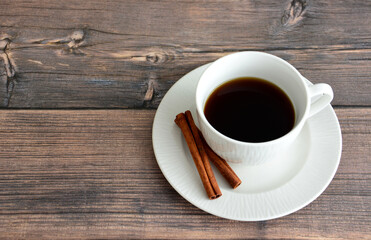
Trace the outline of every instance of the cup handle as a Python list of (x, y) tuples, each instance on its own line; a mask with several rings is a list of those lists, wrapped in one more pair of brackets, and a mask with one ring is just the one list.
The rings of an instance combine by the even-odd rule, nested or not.
[(311, 99), (311, 104), (309, 113), (309, 117), (311, 117), (319, 112), (327, 106), (332, 101), (333, 97), (333, 91), (330, 85), (323, 83), (319, 83), (311, 86), (309, 86), (309, 96)]

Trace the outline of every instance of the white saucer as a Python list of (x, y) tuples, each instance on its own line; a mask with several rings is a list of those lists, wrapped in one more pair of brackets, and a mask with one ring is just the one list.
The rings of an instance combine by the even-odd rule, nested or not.
[(318, 197), (326, 188), (334, 176), (340, 161), (342, 143), (340, 126), (334, 110), (330, 105), (313, 117), (308, 120), (297, 140), (289, 151), (263, 165), (249, 167), (231, 164), (231, 166), (242, 180), (242, 184), (236, 189), (232, 189), (215, 168), (213, 168), (223, 196), (215, 200), (209, 200), (204, 189), (187, 146), (180, 130), (174, 122), (175, 116), (179, 113), (190, 109), (196, 121), (195, 103), (194, 99), (196, 85), (207, 64), (192, 71), (180, 79), (165, 95), (155, 115), (152, 136), (154, 152), (160, 168), (165, 177), (171, 185), (181, 196), (200, 209), (217, 216), (229, 219), (244, 221), (258, 221), (278, 218), (294, 212), (304, 207)]

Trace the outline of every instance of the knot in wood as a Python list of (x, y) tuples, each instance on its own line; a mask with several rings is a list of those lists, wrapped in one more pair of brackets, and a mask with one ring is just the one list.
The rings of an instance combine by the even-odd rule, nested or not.
[(146, 61), (152, 64), (160, 64), (165, 63), (171, 61), (175, 58), (176, 54), (176, 52), (172, 49), (152, 49), (152, 51), (148, 54), (146, 56)]
[(79, 42), (83, 40), (84, 38), (84, 31), (82, 30), (78, 30), (74, 32), (71, 35), (71, 39), (76, 42)]
[(1, 39), (0, 42), (0, 51), (6, 52), (5, 51), (6, 49), (10, 43), (10, 40), (7, 38), (3, 39)]
[(75, 30), (70, 36), (71, 41), (68, 43), (68, 47), (71, 48), (76, 48), (80, 47), (83, 43), (84, 42), (85, 34), (83, 30)]
[(294, 25), (298, 23), (302, 18), (301, 17), (305, 10), (307, 5), (307, 1), (305, 0), (292, 0), (288, 7), (285, 10), (281, 19), (282, 26), (283, 25)]
[(166, 55), (159, 53), (151, 53), (146, 56), (146, 61), (151, 62), (149, 63), (157, 64), (162, 63), (167, 61), (167, 59)]

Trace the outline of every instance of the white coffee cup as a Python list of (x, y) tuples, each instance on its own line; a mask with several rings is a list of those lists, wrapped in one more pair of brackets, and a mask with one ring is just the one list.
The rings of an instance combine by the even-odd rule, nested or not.
[[(196, 91), (196, 102), (197, 116), (200, 129), (206, 141), (213, 150), (221, 157), (230, 162), (248, 165), (254, 165), (261, 164), (274, 159), (288, 149), (291, 143), (296, 139), (303, 127), (306, 120), (319, 112), (330, 103), (333, 98), (333, 92), (331, 87), (327, 84), (321, 83), (308, 87), (306, 83), (306, 79), (290, 64), (282, 59), (273, 55), (261, 52), (248, 51), (246, 52), (240, 52), (228, 55), (221, 58), (212, 63), (203, 73), (198, 83)], [(283, 136), (274, 140), (256, 143), (244, 142), (233, 139), (226, 136), (217, 131), (207, 120), (204, 114), (204, 109), (205, 103), (209, 96), (217, 87), (226, 82), (239, 77), (257, 77), (272, 82), (283, 90), (289, 97), (294, 106), (295, 114), (295, 123), (293, 128), (290, 132)]]

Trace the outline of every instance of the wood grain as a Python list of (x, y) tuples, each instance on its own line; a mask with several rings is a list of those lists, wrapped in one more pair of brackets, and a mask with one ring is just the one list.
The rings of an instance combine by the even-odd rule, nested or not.
[[(74, 1), (49, 1), (1, 0), (0, 5), (0, 108), (10, 108), (0, 112), (0, 239), (77, 239), (81, 238), (136, 239), (371, 239), (371, 167), (369, 163), (371, 152), (371, 84), (370, 78), (371, 54), (371, 1), (356, 0), (324, 1), (298, 0), (265, 1), (245, 0), (207, 0), (203, 1), (177, 0)], [(335, 94), (333, 102), (341, 124), (343, 137), (342, 160), (335, 178), (323, 194), (308, 206), (293, 214), (275, 220), (249, 223), (226, 220), (205, 213), (184, 200), (167, 182), (158, 167), (153, 153), (151, 131), (155, 110), (166, 92), (180, 77), (195, 68), (230, 53), (246, 50), (265, 51), (283, 58), (295, 66), (303, 75), (314, 83), (327, 82), (333, 87)]]
[(369, 162), (371, 151), (371, 108), (340, 108), (335, 110), (339, 118), (343, 135), (343, 152), (340, 166), (334, 180), (322, 195), (307, 207), (291, 215), (274, 220), (261, 222), (239, 222), (222, 219), (208, 214), (196, 208), (181, 197), (167, 182), (159, 169), (153, 154), (151, 134), (155, 110), (1, 110), (0, 115), (0, 193), (0, 237), (5, 238), (49, 239), (53, 238), (68, 239), (74, 238), (197, 239), (369, 239), (371, 235), (371, 203), (370, 180), (371, 168)]
[(0, 107), (8, 108), (156, 108), (167, 90), (183, 75), (195, 68), (230, 53), (245, 50), (265, 51), (279, 56), (293, 64), (306, 77), (315, 83), (324, 82), (331, 84), (335, 92), (334, 105), (349, 106), (370, 106), (371, 100), (370, 66), (371, 62), (371, 34), (370, 1), (307, 1), (303, 0), (281, 1), (270, 0), (266, 1), (190, 1), (186, 0), (172, 1), (139, 1), (135, 0), (119, 1), (18, 1), (2, 0), (0, 11)]

